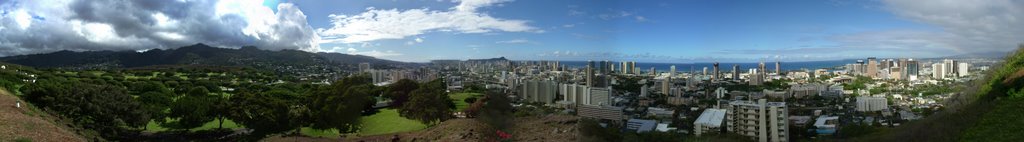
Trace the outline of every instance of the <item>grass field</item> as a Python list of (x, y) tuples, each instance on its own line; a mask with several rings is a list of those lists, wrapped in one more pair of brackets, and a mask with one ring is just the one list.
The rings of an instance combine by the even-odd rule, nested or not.
[[(378, 113), (369, 116), (365, 116), (360, 119), (362, 127), (358, 133), (360, 135), (366, 136), (367, 135), (375, 135), (420, 130), (426, 128), (426, 125), (419, 122), (419, 121), (407, 119), (399, 115), (396, 109), (381, 109)], [(339, 134), (336, 130), (329, 130), (321, 131), (308, 128), (303, 128), (300, 132), (304, 135), (314, 137), (320, 137), (337, 138)]]
[[(170, 129), (159, 125), (159, 124), (154, 121), (150, 121), (146, 126), (146, 128), (145, 132), (160, 132), (169, 130)], [(191, 131), (209, 130), (218, 128), (219, 124), (219, 120), (215, 120), (206, 123), (202, 126), (195, 128), (189, 130)], [(241, 126), (234, 122), (228, 119), (225, 119), (223, 126), (223, 128), (230, 129), (241, 128)]]
[(483, 95), (479, 93), (456, 93), (452, 94), (449, 94), (449, 99), (450, 97), (455, 104), (456, 106), (456, 111), (461, 111), (469, 106), (470, 104), (463, 101), (465, 99), (471, 97), (477, 97), (478, 99), (482, 97)]

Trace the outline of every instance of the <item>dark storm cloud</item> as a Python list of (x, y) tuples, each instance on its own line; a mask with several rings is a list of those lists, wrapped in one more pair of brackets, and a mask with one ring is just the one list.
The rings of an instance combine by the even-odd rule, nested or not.
[(122, 0), (74, 0), (70, 1), (12, 1), (0, 2), (0, 56), (4, 56), (39, 53), (67, 50), (81, 51), (86, 50), (142, 50), (156, 48), (173, 48), (198, 43), (204, 43), (217, 46), (234, 47), (253, 45), (272, 50), (293, 49), (317, 51), (319, 38), (307, 23), (305, 15), (294, 5), (285, 3), (278, 6), (276, 13), (258, 3), (246, 3), (252, 1), (200, 1), (148, 0), (144, 1)]

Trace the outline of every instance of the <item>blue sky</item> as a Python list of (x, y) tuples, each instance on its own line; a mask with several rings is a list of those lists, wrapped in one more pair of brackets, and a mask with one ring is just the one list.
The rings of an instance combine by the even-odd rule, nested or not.
[[(315, 52), (335, 52), (365, 55), (400, 61), (423, 62), (435, 59), (463, 59), (505, 57), (518, 60), (622, 60), (681, 63), (698, 62), (756, 62), (762, 60), (798, 61), (831, 60), (873, 57), (912, 58), (936, 57), (972, 53), (1005, 52), (1024, 42), (1024, 19), (1024, 2), (1008, 0), (971, 1), (937, 0), (924, 3), (914, 0), (797, 0), (775, 1), (751, 0), (638, 0), (622, 1), (600, 0), (349, 0), (341, 1), (245, 0), (198, 0), (121, 2), (105, 0), (82, 1), (78, 0), (46, 1), (15, 0), (0, 3), (0, 49), (0, 56), (51, 52), (57, 50), (145, 50), (153, 48), (174, 48), (199, 42), (230, 48), (253, 45), (270, 50), (291, 49)], [(103, 7), (127, 7), (123, 9), (111, 9)]]
[[(870, 51), (767, 53), (756, 53), (757, 50), (795, 49), (802, 48), (836, 48), (836, 42), (828, 39), (840, 35), (874, 31), (903, 30), (940, 31), (935, 27), (901, 18), (884, 9), (880, 1), (827, 1), (813, 0), (775, 1), (650, 0), (630, 1), (592, 1), (582, 0), (550, 1), (520, 0), (482, 8), (480, 12), (497, 18), (529, 21), (528, 26), (544, 29), (544, 33), (520, 32), (492, 32), (481, 34), (469, 34), (454, 32), (430, 32), (412, 37), (372, 41), (372, 46), (361, 46), (326, 43), (321, 45), (322, 49), (329, 50), (335, 47), (353, 48), (358, 51), (375, 50), (384, 52), (392, 51), (397, 55), (383, 55), (382, 58), (410, 61), (423, 61), (427, 59), (455, 59), (505, 57), (530, 60), (588, 60), (592, 59), (635, 60), (650, 62), (748, 61), (767, 60), (822, 60), (876, 56), (901, 57), (919, 57), (942, 56), (938, 54), (905, 54), (900, 51)], [(366, 7), (400, 10), (426, 8), (433, 10), (445, 10), (459, 4), (447, 1), (422, 0), (418, 1), (351, 1), (328, 3), (317, 1), (294, 1), (310, 18), (310, 25), (316, 28), (330, 28), (330, 19), (317, 18), (333, 14), (352, 15), (364, 12)], [(422, 43), (408, 44), (416, 37), (423, 39)], [(525, 41), (515, 43), (498, 43), (502, 41)]]

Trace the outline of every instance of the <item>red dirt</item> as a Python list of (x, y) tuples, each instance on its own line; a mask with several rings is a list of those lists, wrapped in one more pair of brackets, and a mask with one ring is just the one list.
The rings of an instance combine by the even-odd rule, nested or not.
[(85, 139), (71, 131), (57, 125), (50, 119), (44, 117), (50, 116), (40, 111), (32, 111), (23, 100), (20, 108), (16, 107), (16, 103), (19, 99), (0, 87), (0, 141), (30, 140), (33, 141), (59, 141), (63, 142), (76, 141), (86, 141)]

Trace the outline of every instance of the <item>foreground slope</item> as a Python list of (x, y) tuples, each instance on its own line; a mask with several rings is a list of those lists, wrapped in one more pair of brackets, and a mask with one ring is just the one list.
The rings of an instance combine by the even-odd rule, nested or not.
[(23, 101), (21, 108), (16, 108), (15, 103), (18, 98), (4, 89), (0, 88), (0, 141), (62, 141), (66, 142), (73, 141), (87, 141), (73, 132), (51, 122), (53, 119), (48, 117), (48, 115), (41, 111), (36, 111), (29, 109)]

